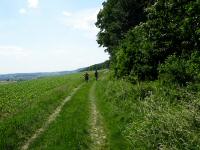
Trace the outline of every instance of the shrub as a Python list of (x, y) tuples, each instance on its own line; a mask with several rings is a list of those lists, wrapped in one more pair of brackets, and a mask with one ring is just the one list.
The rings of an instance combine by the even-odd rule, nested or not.
[(129, 76), (135, 76), (140, 80), (151, 79), (155, 78), (155, 76), (153, 72), (155, 72), (154, 69), (153, 59), (150, 57), (152, 56), (151, 51), (151, 44), (146, 37), (147, 37), (147, 35), (144, 29), (145, 25), (146, 24), (140, 24), (140, 25), (134, 28), (130, 31), (128, 33), (125, 38), (121, 43), (117, 50), (118, 51), (116, 57), (116, 68), (118, 77)]
[(186, 83), (192, 82), (192, 83), (199, 80), (200, 66), (200, 57), (199, 53), (196, 52), (191, 55), (190, 59), (182, 58), (183, 57), (178, 57), (174, 55), (169, 56), (165, 62), (165, 63), (160, 65), (159, 70), (159, 78), (163, 81), (169, 82), (169, 81), (173, 83), (177, 83), (184, 86), (188, 84)]

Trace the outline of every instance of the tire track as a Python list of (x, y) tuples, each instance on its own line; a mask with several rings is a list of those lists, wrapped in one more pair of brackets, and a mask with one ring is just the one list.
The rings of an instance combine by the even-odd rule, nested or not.
[(27, 141), (21, 148), (21, 150), (27, 150), (32, 142), (34, 142), (34, 140), (42, 134), (48, 127), (57, 117), (61, 111), (63, 107), (72, 97), (83, 85), (82, 83), (79, 87), (75, 88), (72, 92), (56, 109), (48, 118), (44, 125), (35, 132)]
[(94, 150), (101, 150), (106, 149), (106, 136), (102, 120), (102, 118), (96, 106), (95, 93), (96, 81), (92, 86), (89, 94), (89, 98), (91, 103), (91, 119), (90, 124), (91, 122), (91, 128), (90, 133), (92, 141), (91, 145), (91, 149)]

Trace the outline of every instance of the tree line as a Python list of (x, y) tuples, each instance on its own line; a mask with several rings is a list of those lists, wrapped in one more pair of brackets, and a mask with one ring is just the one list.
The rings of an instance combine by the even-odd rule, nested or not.
[(108, 60), (102, 63), (96, 64), (85, 68), (81, 69), (82, 72), (87, 71), (92, 71), (104, 69), (108, 69), (110, 64), (110, 61)]
[(126, 77), (132, 80), (137, 80), (141, 81), (146, 80), (153, 80), (162, 79), (175, 82), (181, 85), (185, 85), (189, 82), (194, 82), (200, 80), (200, 20), (200, 0), (108, 0), (103, 3), (103, 7), (98, 14), (96, 25), (100, 30), (97, 36), (97, 41), (101, 47), (105, 47), (105, 51), (110, 54), (111, 68), (113, 69), (115, 77), (121, 78), (122, 77)]

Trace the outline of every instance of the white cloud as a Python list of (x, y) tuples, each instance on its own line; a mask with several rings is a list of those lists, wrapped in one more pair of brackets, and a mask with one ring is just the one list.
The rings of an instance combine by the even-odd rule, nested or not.
[[(65, 16), (64, 23), (66, 26), (77, 30), (80, 30), (92, 33), (93, 35), (97, 33), (98, 31), (98, 30), (95, 25), (96, 19), (96, 17), (99, 11), (99, 8), (94, 8), (92, 9), (80, 10), (80, 11), (72, 13), (67, 12), (66, 14), (64, 13), (62, 14)], [(65, 12), (67, 11), (63, 11)], [(69, 15), (70, 13), (70, 17)]]
[(24, 57), (28, 56), (28, 51), (27, 51), (20, 47), (14, 46), (0, 46), (0, 56), (7, 56), (5, 57), (10, 56), (20, 57)]
[(23, 15), (27, 13), (27, 10), (23, 8), (22, 7), (19, 11), (19, 13)]
[(63, 11), (62, 15), (63, 13), (63, 15), (68, 17), (72, 15), (70, 12), (64, 11)]
[(28, 2), (28, 7), (31, 8), (38, 8), (39, 2), (39, 0), (27, 0)]
[(27, 0), (27, 3), (28, 5), (26, 9), (25, 8), (21, 8), (19, 11), (20, 14), (23, 15), (27, 14), (29, 11), (29, 9), (34, 9), (38, 8), (39, 4), (39, 0)]

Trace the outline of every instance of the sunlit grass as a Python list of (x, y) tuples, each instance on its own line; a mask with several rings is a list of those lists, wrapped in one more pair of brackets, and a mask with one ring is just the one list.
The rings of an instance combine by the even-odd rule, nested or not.
[(76, 74), (72, 75), (59, 77), (45, 78), (37, 80), (34, 80), (17, 83), (5, 85), (0, 86), (0, 105), (1, 109), (0, 132), (0, 145), (1, 149), (17, 149), (24, 144), (24, 143), (35, 131), (37, 129), (42, 126), (46, 119), (55, 109), (68, 94), (70, 94), (73, 89), (83, 82), (83, 80), (80, 74)]
[(108, 131), (110, 135), (110, 143), (111, 149), (160, 149), (158, 148), (167, 149), (199, 149), (200, 147), (200, 126), (200, 113), (199, 109), (200, 103), (199, 94), (199, 85), (191, 85), (187, 87), (178, 87), (172, 84), (167, 86), (163, 85), (158, 81), (141, 83), (133, 85), (124, 81), (113, 81), (105, 80), (97, 85), (97, 89), (99, 100), (98, 102), (100, 110), (104, 116)]
[(91, 84), (92, 83), (87, 83), (79, 90), (77, 92), (72, 98), (64, 107), (59, 116), (49, 127), (42, 135), (42, 136), (37, 139), (31, 147), (31, 149), (35, 150), (36, 149), (40, 150), (41, 149), (59, 149), (74, 150), (81, 149), (81, 150), (85, 149), (89, 149), (90, 138), (89, 131), (90, 127), (89, 123), (90, 109), (88, 96)]

